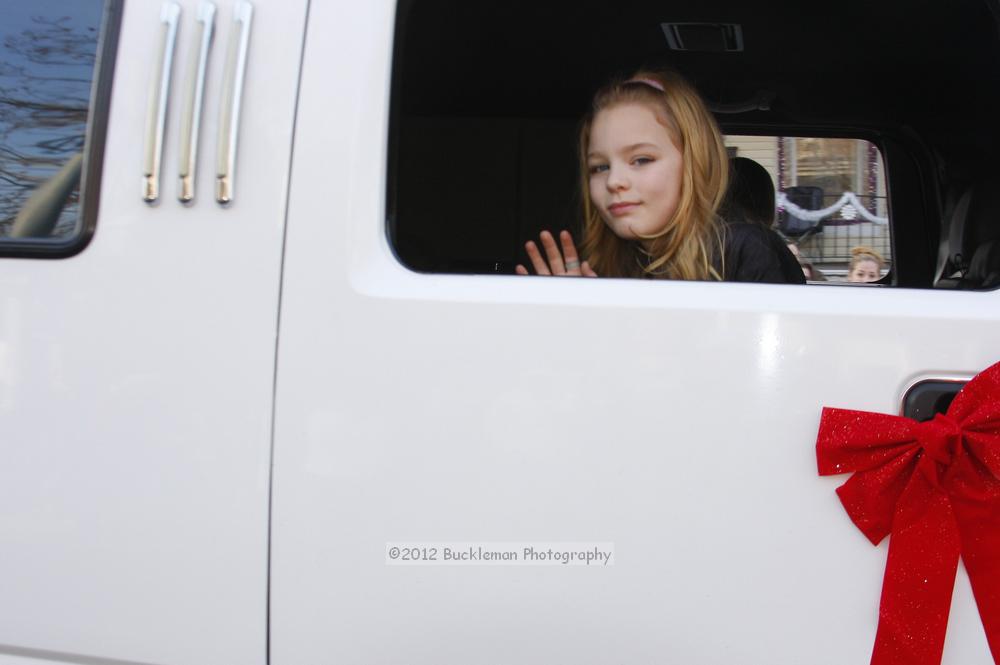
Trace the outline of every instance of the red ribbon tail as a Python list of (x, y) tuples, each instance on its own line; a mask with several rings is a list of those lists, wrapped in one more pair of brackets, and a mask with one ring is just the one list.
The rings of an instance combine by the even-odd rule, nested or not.
[(1000, 565), (995, 551), (991, 555), (991, 561), (987, 563), (981, 560), (975, 566), (968, 563), (969, 557), (964, 555), (967, 562), (966, 566), (988, 642), (995, 663), (1000, 663)]
[(948, 497), (924, 483), (909, 488), (902, 499), (911, 506), (922, 506), (922, 510), (901, 510), (897, 514), (891, 537), (879, 613), (879, 622), (871, 664), (876, 665), (940, 665), (960, 551), (958, 532)]
[[(973, 491), (961, 491), (952, 495), (952, 502), (962, 543), (962, 558), (966, 567), (994, 662), (1000, 663), (1000, 486), (987, 470), (980, 469), (980, 483), (967, 483), (964, 489)], [(966, 479), (973, 475), (967, 474)]]

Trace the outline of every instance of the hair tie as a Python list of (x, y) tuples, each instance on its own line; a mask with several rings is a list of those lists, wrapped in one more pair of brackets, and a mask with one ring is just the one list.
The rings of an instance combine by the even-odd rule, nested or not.
[(625, 81), (625, 84), (642, 84), (653, 88), (661, 92), (665, 92), (663, 84), (653, 79), (647, 78), (633, 78)]

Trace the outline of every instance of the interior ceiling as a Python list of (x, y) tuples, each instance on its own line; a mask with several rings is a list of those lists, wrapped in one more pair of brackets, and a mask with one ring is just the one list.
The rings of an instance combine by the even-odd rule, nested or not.
[[(401, 111), (407, 115), (579, 117), (596, 87), (613, 74), (625, 74), (640, 66), (672, 66), (692, 80), (710, 102), (729, 104), (745, 101), (761, 90), (775, 93), (771, 111), (718, 116), (722, 125), (882, 128), (914, 127), (921, 135), (954, 134), (956, 124), (983, 131), (1000, 112), (1000, 44), (997, 37), (997, 22), (987, 0), (850, 0), (807, 7), (791, 0), (581, 1), (568, 3), (533, 0), (404, 0), (400, 5), (396, 80)], [(746, 51), (740, 53), (698, 53), (669, 51), (660, 26), (661, 22), (720, 22), (741, 24)]]

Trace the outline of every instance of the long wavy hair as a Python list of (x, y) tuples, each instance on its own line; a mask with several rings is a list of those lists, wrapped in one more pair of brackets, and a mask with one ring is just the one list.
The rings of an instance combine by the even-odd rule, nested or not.
[[(581, 251), (598, 275), (612, 277), (644, 277), (691, 280), (723, 280), (723, 228), (718, 213), (726, 192), (728, 180), (728, 160), (721, 134), (714, 118), (694, 88), (676, 73), (661, 71), (638, 71), (631, 78), (613, 81), (595, 94), (590, 111), (582, 120), (579, 138), (580, 178), (583, 208), (583, 232)], [(660, 232), (652, 236), (641, 236), (642, 242), (619, 238), (605, 223), (591, 199), (587, 158), (593, 121), (600, 112), (624, 104), (642, 104), (651, 108), (682, 154), (682, 179), (678, 204), (672, 217)], [(722, 271), (715, 269), (715, 256)], [(663, 86), (661, 92), (652, 82)]]

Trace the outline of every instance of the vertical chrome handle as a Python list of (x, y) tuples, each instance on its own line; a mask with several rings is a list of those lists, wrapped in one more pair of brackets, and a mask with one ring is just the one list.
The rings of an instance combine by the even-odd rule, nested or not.
[(208, 57), (213, 35), (216, 6), (210, 2), (201, 2), (197, 14), (198, 32), (190, 61), (181, 125), (179, 181), (178, 199), (187, 204), (193, 200), (201, 117), (203, 103), (203, 96)]
[(162, 150), (175, 41), (180, 13), (180, 5), (175, 2), (166, 2), (162, 7), (160, 19), (162, 23), (159, 46), (150, 84), (147, 107), (143, 171), (143, 200), (150, 204), (159, 199), (159, 185)]
[(234, 31), (229, 41), (219, 126), (217, 153), (216, 200), (221, 204), (227, 204), (232, 201), (235, 166), (238, 138), (240, 109), (247, 58), (253, 6), (244, 0), (236, 2), (234, 13)]

